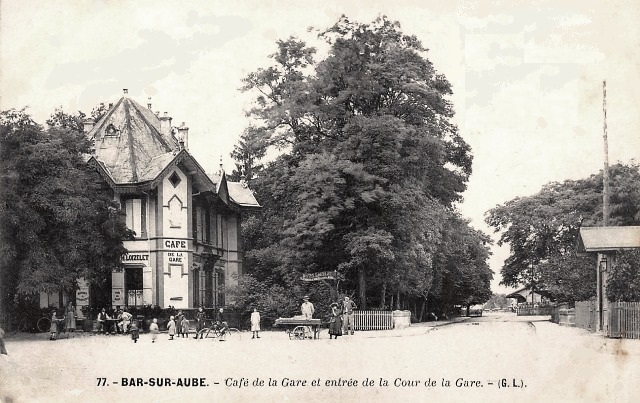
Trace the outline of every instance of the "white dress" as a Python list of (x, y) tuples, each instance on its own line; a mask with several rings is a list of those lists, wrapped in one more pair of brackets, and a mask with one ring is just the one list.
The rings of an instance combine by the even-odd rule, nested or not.
[(259, 312), (252, 312), (250, 322), (251, 320), (251, 332), (260, 331), (260, 316)]

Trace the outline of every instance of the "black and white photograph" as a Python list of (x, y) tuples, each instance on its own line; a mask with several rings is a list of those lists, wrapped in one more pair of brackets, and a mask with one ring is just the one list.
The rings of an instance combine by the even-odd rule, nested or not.
[(630, 0), (546, 0), (302, 1), (0, 0), (0, 402), (332, 402), (634, 402), (640, 393), (640, 3)]

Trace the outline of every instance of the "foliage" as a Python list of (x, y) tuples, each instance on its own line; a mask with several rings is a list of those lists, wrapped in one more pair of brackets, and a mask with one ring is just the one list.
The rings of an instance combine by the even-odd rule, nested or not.
[(498, 294), (494, 293), (491, 297), (485, 304), (485, 309), (504, 309), (510, 307), (511, 303), (510, 299), (509, 299), (503, 294)]
[[(467, 221), (450, 219), (457, 216), (452, 204), (460, 199), (471, 171), (471, 157), (468, 147), (451, 121), (454, 111), (448, 97), (452, 92), (450, 85), (425, 56), (426, 50), (415, 37), (403, 34), (398, 23), (381, 16), (370, 24), (355, 23), (344, 17), (318, 37), (329, 46), (327, 57), (316, 62), (316, 49), (293, 37), (277, 42), (278, 50), (271, 57), (274, 64), (246, 76), (244, 90), (257, 93), (256, 104), (248, 113), (254, 122), (245, 132), (233, 155), (263, 205), (263, 215), (249, 218), (243, 225), (247, 262), (255, 281), (295, 291), (286, 298), (300, 298), (300, 273), (339, 270), (346, 278), (341, 284), (346, 294), (358, 293), (358, 305), (364, 309), (368, 306), (411, 308), (430, 299), (442, 298), (443, 305), (462, 299), (487, 299), (490, 295), (485, 277), (491, 273), (481, 259), (488, 256), (488, 250), (467, 259), (463, 269), (434, 273), (433, 256), (446, 254), (449, 243), (439, 242), (443, 231), (462, 231), (459, 241), (473, 243), (472, 250), (489, 239), (470, 229)], [(440, 292), (442, 283), (434, 285), (433, 280), (438, 276), (449, 279), (456, 291)], [(275, 147), (281, 155), (267, 165), (259, 165), (259, 160)], [(452, 279), (448, 276), (467, 276), (467, 280)], [(447, 227), (455, 221), (455, 229)]]
[[(509, 243), (511, 252), (501, 271), (503, 284), (513, 286), (520, 284), (531, 285), (548, 291), (556, 298), (564, 301), (585, 300), (595, 295), (596, 278), (594, 257), (576, 256), (577, 239), (580, 227), (602, 225), (602, 172), (588, 178), (545, 185), (537, 194), (527, 197), (519, 197), (487, 212), (486, 222), (497, 231), (502, 231), (499, 245)], [(610, 167), (610, 225), (637, 225), (640, 221), (640, 168), (636, 163), (614, 165)]]
[(102, 182), (97, 173), (86, 164), (83, 156), (89, 153), (92, 145), (78, 127), (73, 125), (74, 119), (58, 109), (48, 122), (52, 126), (47, 130), (39, 125), (23, 110), (0, 111), (0, 164), (3, 191), (0, 202), (1, 253), (0, 261), (3, 298), (5, 302), (11, 300), (14, 292), (25, 293), (44, 291), (73, 290), (77, 277), (85, 277), (91, 281), (104, 277), (120, 264), (121, 255), (126, 252), (121, 241), (129, 235), (120, 211), (109, 208), (111, 200), (109, 192), (102, 188)]
[(615, 263), (610, 271), (607, 286), (607, 295), (608, 299), (613, 301), (634, 302), (640, 301), (640, 250), (618, 251)]

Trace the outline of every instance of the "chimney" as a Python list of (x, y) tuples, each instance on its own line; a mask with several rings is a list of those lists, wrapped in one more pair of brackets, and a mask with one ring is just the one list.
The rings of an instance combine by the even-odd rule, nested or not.
[(128, 93), (128, 89), (123, 89), (123, 95), (125, 95), (125, 97)]
[(188, 132), (189, 128), (185, 126), (185, 122), (182, 122), (181, 126), (177, 128), (178, 132), (178, 140), (180, 144), (180, 148), (188, 150)]
[(93, 119), (85, 119), (83, 122), (83, 128), (85, 133), (89, 133), (92, 129), (94, 125), (95, 121), (94, 123)]
[(148, 97), (147, 109), (148, 108), (150, 110), (152, 110), (151, 97)]
[(109, 103), (108, 105), (108, 109), (111, 109), (113, 107), (113, 103)]
[(172, 118), (168, 116), (168, 112), (164, 112), (164, 116), (160, 117), (159, 118), (161, 124), (161, 128), (162, 134), (167, 136), (171, 135), (171, 124)]

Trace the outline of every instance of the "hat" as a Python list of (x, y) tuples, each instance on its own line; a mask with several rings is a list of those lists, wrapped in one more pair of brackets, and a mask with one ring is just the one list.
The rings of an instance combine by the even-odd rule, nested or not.
[(307, 295), (303, 296), (303, 299), (309, 299), (309, 297), (310, 296)]
[(333, 303), (329, 306), (333, 307), (333, 306), (337, 307), (338, 305), (338, 304), (334, 302), (335, 303)]

